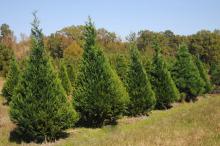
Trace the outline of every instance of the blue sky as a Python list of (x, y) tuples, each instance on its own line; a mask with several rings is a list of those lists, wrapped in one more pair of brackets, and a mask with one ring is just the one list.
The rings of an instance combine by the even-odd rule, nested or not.
[(0, 0), (1, 7), (0, 10), (0, 24), (4, 23), (8, 23), (18, 37), (20, 33), (30, 34), (30, 24), (32, 20), (32, 13), (34, 10), (38, 10), (38, 16), (41, 22), (41, 27), (43, 28), (43, 32), (47, 35), (60, 29), (66, 26), (83, 24), (87, 19), (88, 15), (90, 15), (98, 28), (103, 27), (118, 34), (123, 37), (127, 35), (131, 32), (136, 32), (142, 29), (147, 29), (155, 31), (163, 31), (169, 29), (178, 34), (183, 34), (185, 35), (194, 33), (202, 29), (210, 29), (208, 30), (220, 29), (220, 0)]

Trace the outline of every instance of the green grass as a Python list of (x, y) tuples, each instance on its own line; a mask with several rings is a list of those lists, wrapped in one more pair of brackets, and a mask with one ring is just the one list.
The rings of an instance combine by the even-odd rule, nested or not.
[[(87, 128), (82, 128), (70, 129), (66, 131), (70, 134), (66, 139), (62, 139), (55, 142), (56, 143), (45, 144), (43, 145), (64, 146), (106, 146), (104, 145), (113, 146), (151, 146), (155, 145), (176, 146), (195, 146), (199, 145), (204, 146), (220, 146), (220, 95), (208, 95), (204, 98), (202, 97), (195, 103), (186, 103), (176, 104), (173, 108), (166, 111), (153, 111), (149, 117), (129, 118), (124, 118), (120, 120), (118, 126), (106, 126), (102, 128), (91, 129)], [(20, 145), (13, 142), (8, 141), (10, 131), (15, 127), (10, 121), (8, 117), (7, 111), (8, 107), (6, 107), (1, 104), (0, 107), (0, 112), (4, 111), (3, 112), (4, 114), (0, 113), (1, 117), (5, 118), (5, 124), (1, 125), (0, 122), (0, 145), (5, 146), (13, 146)], [(38, 145), (33, 143), (29, 144), (21, 143), (24, 145)]]

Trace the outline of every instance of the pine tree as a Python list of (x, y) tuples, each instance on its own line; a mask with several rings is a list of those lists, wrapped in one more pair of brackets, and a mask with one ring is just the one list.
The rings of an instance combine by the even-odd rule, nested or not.
[(187, 97), (186, 98), (187, 101), (194, 100), (197, 98), (195, 97), (203, 93), (205, 84), (203, 80), (200, 76), (199, 71), (197, 67), (193, 61), (193, 59), (191, 55), (188, 50), (188, 49), (185, 45), (181, 45), (178, 51), (177, 58), (177, 60), (172, 70), (172, 76), (175, 82), (177, 87), (181, 93), (185, 93)]
[(10, 60), (12, 59), (14, 54), (12, 49), (7, 47), (7, 46), (1, 43), (0, 44), (0, 75), (5, 76), (6, 76), (7, 72), (8, 74), (10, 64)]
[(67, 73), (67, 69), (63, 61), (62, 61), (60, 66), (59, 75), (59, 76), (61, 80), (62, 86), (63, 86), (65, 90), (67, 95), (70, 95), (72, 91), (72, 87), (71, 83), (69, 79), (69, 77)]
[(154, 45), (155, 53), (155, 54), (153, 58), (152, 68), (150, 72), (151, 78), (151, 82), (156, 95), (157, 102), (156, 107), (162, 109), (166, 108), (165, 109), (170, 107), (172, 102), (177, 101), (180, 97), (179, 91), (178, 90), (173, 80), (169, 71), (168, 70), (166, 63), (163, 58), (161, 54), (161, 50), (157, 43)]
[(97, 47), (95, 39), (96, 37), (96, 33), (95, 28), (90, 18), (87, 24), (86, 22), (84, 35), (85, 37), (84, 51), (80, 68), (78, 75), (76, 87), (76, 91), (74, 103), (76, 109), (80, 114), (80, 120), (79, 124), (86, 126), (91, 126), (98, 127), (103, 125), (106, 120), (110, 122), (114, 122), (124, 111), (129, 100), (126, 90), (121, 81), (114, 70), (110, 67), (110, 63), (104, 55), (102, 50)]
[(20, 76), (20, 71), (17, 63), (15, 58), (12, 58), (11, 63), (10, 61), (9, 71), (7, 75), (6, 82), (4, 84), (2, 91), (3, 95), (7, 101), (8, 104), (11, 100), (11, 98), (13, 95), (14, 90), (18, 83)]
[(127, 79), (128, 85), (128, 90), (131, 102), (130, 103), (128, 107), (129, 111), (128, 110), (129, 114), (130, 115), (134, 116), (144, 114), (153, 109), (156, 102), (155, 95), (152, 89), (151, 84), (143, 66), (141, 61), (139, 52), (135, 45), (133, 43), (131, 46), (130, 54), (130, 58), (131, 60), (129, 65), (128, 74), (128, 81)]
[(39, 29), (39, 22), (34, 12), (34, 18), (32, 32), (31, 36), (32, 40), (32, 48), (29, 60), (28, 59), (27, 65), (15, 91), (10, 104), (10, 115), (11, 119), (17, 126), (17, 132), (26, 138), (32, 140), (37, 139), (41, 140), (43, 139), (47, 141), (49, 140), (53, 140), (65, 129), (69, 127), (73, 126), (77, 119), (77, 114), (74, 110), (71, 104), (67, 101), (67, 97), (56, 72), (55, 72), (48, 54), (45, 51), (43, 40), (43, 35), (41, 29)]
[(220, 63), (214, 63), (216, 64), (212, 64), (211, 67), (210, 71), (211, 73), (211, 78), (212, 84), (214, 84), (218, 86), (220, 85)]
[(126, 56), (121, 54), (116, 56), (115, 68), (117, 73), (121, 80), (124, 84), (126, 86), (127, 86), (127, 82), (128, 66), (128, 61), (126, 57), (124, 57)]
[(68, 64), (67, 67), (67, 71), (69, 79), (71, 83), (72, 89), (72, 93), (75, 94), (76, 82), (76, 70), (75, 72), (74, 68), (72, 64)]
[(212, 90), (212, 86), (210, 81), (208, 75), (207, 71), (205, 69), (203, 64), (199, 58), (200, 57), (195, 57), (195, 61), (201, 77), (203, 79), (205, 83), (205, 93), (207, 93), (211, 91)]

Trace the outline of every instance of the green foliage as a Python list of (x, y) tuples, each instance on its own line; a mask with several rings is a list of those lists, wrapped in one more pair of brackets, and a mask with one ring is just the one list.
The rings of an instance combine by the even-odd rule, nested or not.
[(76, 87), (76, 91), (74, 100), (74, 104), (77, 110), (80, 114), (80, 121), (79, 123), (85, 126), (102, 126), (107, 119), (109, 122), (113, 122), (126, 110), (126, 106), (129, 101), (128, 95), (125, 88), (114, 70), (110, 66), (109, 62), (104, 55), (102, 51), (96, 45), (95, 41), (96, 35), (94, 26), (89, 18), (89, 22), (86, 24), (85, 31), (85, 35), (84, 33), (85, 38), (84, 51), (82, 60), (78, 76)]
[(130, 58), (131, 60), (129, 65), (128, 76), (128, 90), (131, 102), (130, 103), (128, 109), (129, 115), (139, 115), (144, 114), (149, 111), (153, 109), (156, 102), (155, 95), (151, 87), (151, 84), (146, 73), (141, 61), (139, 52), (136, 47), (137, 46), (132, 45), (132, 47), (130, 51)]
[(7, 47), (4, 45), (0, 43), (0, 75), (6, 76), (7, 72), (8, 73), (10, 61), (11, 60), (13, 55), (13, 51), (12, 49)]
[(115, 68), (117, 73), (121, 80), (124, 84), (126, 87), (127, 83), (128, 65), (129, 63), (125, 55), (119, 54), (121, 55), (117, 54), (119, 55), (116, 55)]
[(206, 71), (204, 66), (200, 59), (197, 57), (195, 57), (195, 62), (199, 71), (201, 77), (205, 83), (205, 93), (207, 93), (211, 91), (212, 90), (212, 86), (209, 78), (208, 75), (207, 71)]
[(180, 97), (179, 91), (178, 90), (173, 80), (166, 64), (161, 54), (161, 52), (160, 48), (156, 43), (154, 47), (156, 53), (155, 54), (153, 58), (152, 68), (150, 72), (151, 78), (151, 82), (156, 95), (157, 102), (156, 107), (162, 109), (166, 108), (165, 109), (170, 107), (172, 102), (177, 101)]
[(211, 65), (212, 64), (218, 62), (220, 58), (220, 35), (217, 33), (205, 30), (202, 30), (193, 35), (188, 37), (189, 43), (189, 51), (194, 55), (199, 55), (201, 60), (207, 64)]
[(182, 92), (186, 93), (187, 97), (187, 100), (191, 100), (196, 98), (196, 96), (201, 94), (202, 92), (203, 94), (205, 84), (203, 80), (200, 76), (199, 70), (193, 61), (193, 59), (191, 55), (188, 50), (188, 49), (185, 45), (181, 45), (178, 52), (177, 57), (176, 63), (174, 64), (172, 72), (172, 75), (177, 87), (178, 87), (179, 91)]
[(10, 103), (10, 115), (11, 119), (17, 126), (17, 132), (23, 136), (28, 139), (54, 140), (63, 130), (69, 127), (73, 126), (77, 119), (77, 114), (74, 110), (72, 106), (67, 100), (66, 94), (56, 73), (53, 67), (50, 59), (48, 55), (46, 54), (43, 42), (43, 35), (39, 27), (39, 22), (34, 14), (35, 18), (33, 23), (32, 34), (32, 48), (29, 60), (19, 83), (15, 90), (14, 94)]
[(74, 68), (72, 64), (68, 64), (67, 67), (67, 73), (72, 87), (72, 91), (74, 95), (75, 94), (76, 82), (76, 70), (74, 70)]
[(11, 98), (13, 94), (14, 90), (18, 83), (20, 76), (20, 71), (17, 63), (15, 59), (13, 58), (10, 63), (9, 71), (7, 75), (7, 77), (2, 90), (3, 95), (7, 101), (9, 103), (11, 100)]
[(216, 85), (220, 85), (220, 63), (214, 63), (216, 64), (212, 64), (211, 67), (211, 72), (210, 70), (211, 74), (211, 82)]
[(62, 60), (61, 63), (59, 70), (59, 77), (61, 80), (62, 86), (63, 86), (65, 90), (67, 95), (70, 95), (72, 91), (72, 86), (68, 75), (66, 66)]

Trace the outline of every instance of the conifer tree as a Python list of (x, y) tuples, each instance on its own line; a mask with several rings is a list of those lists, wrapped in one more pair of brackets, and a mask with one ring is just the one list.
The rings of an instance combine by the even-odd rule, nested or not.
[(116, 56), (115, 68), (117, 73), (121, 80), (124, 84), (125, 86), (127, 85), (127, 81), (125, 80), (127, 80), (128, 68), (128, 61), (126, 57), (124, 57), (126, 56), (121, 54)]
[(211, 78), (212, 84), (214, 84), (218, 86), (220, 85), (220, 63), (214, 63), (216, 64), (212, 64), (211, 67), (210, 71), (211, 73)]
[(7, 47), (7, 46), (3, 44), (0, 42), (0, 75), (5, 77), (8, 72), (10, 63), (10, 60), (13, 58), (14, 54), (12, 49)]
[(13, 95), (14, 90), (18, 83), (20, 76), (20, 71), (17, 63), (15, 58), (12, 58), (10, 64), (9, 69), (9, 73), (8, 71), (7, 77), (2, 90), (3, 95), (7, 101), (8, 104), (11, 100), (11, 98)]
[(179, 49), (177, 54), (177, 58), (176, 62), (173, 67), (172, 72), (172, 76), (175, 82), (177, 87), (181, 93), (185, 93), (187, 97), (186, 98), (187, 101), (194, 100), (197, 98), (195, 97), (203, 93), (205, 84), (203, 80), (200, 76), (199, 71), (197, 67), (193, 61), (193, 59), (191, 55), (188, 50), (188, 49), (185, 45), (181, 45)]
[(67, 69), (63, 61), (62, 60), (59, 71), (59, 76), (61, 80), (62, 86), (63, 86), (65, 90), (67, 95), (70, 95), (72, 91), (72, 87), (71, 83), (69, 79), (69, 77), (67, 73)]
[(69, 79), (71, 83), (72, 89), (72, 93), (74, 94), (75, 93), (76, 83), (76, 70), (75, 72), (74, 68), (72, 64), (68, 64), (67, 67), (67, 71)]
[(143, 66), (141, 61), (139, 52), (135, 45), (133, 43), (131, 44), (130, 57), (131, 61), (130, 62), (128, 72), (128, 81), (127, 79), (128, 85), (128, 90), (130, 98), (130, 103), (128, 107), (128, 114), (134, 116), (144, 114), (153, 109), (155, 105), (156, 102), (155, 95), (152, 89), (151, 84)]
[(39, 29), (39, 22), (34, 12), (34, 20), (32, 26), (33, 26), (31, 35), (32, 41), (32, 47), (30, 56), (27, 65), (15, 91), (10, 104), (10, 115), (11, 119), (17, 126), (17, 132), (26, 138), (32, 140), (36, 139), (49, 141), (54, 139), (65, 129), (72, 126), (77, 119), (77, 114), (74, 110), (72, 106), (68, 101), (64, 90), (56, 72), (55, 72), (48, 54), (45, 51), (43, 40), (43, 35), (41, 29)]
[(203, 79), (205, 83), (205, 93), (207, 93), (211, 91), (212, 90), (212, 86), (210, 81), (208, 75), (207, 71), (205, 69), (203, 64), (199, 58), (200, 57), (195, 57), (195, 61), (201, 77)]
[(124, 86), (114, 70), (110, 67), (110, 63), (104, 55), (102, 50), (97, 47), (95, 39), (96, 37), (96, 33), (95, 28), (93, 24), (89, 18), (89, 21), (86, 23), (84, 35), (85, 38), (84, 51), (80, 68), (78, 75), (76, 87), (76, 92), (74, 100), (74, 104), (77, 110), (80, 114), (80, 120), (79, 124), (87, 126), (101, 127), (107, 119), (110, 122), (114, 122), (124, 111), (126, 109), (126, 105), (129, 101), (128, 95)]
[(159, 108), (165, 109), (170, 107), (172, 102), (177, 101), (180, 97), (180, 96), (179, 92), (173, 80), (169, 71), (168, 70), (166, 63), (163, 58), (161, 54), (161, 50), (157, 43), (156, 42), (154, 46), (155, 52), (155, 54), (153, 58), (152, 68), (150, 72), (151, 78), (151, 82), (156, 95), (157, 103), (156, 105), (158, 109)]

